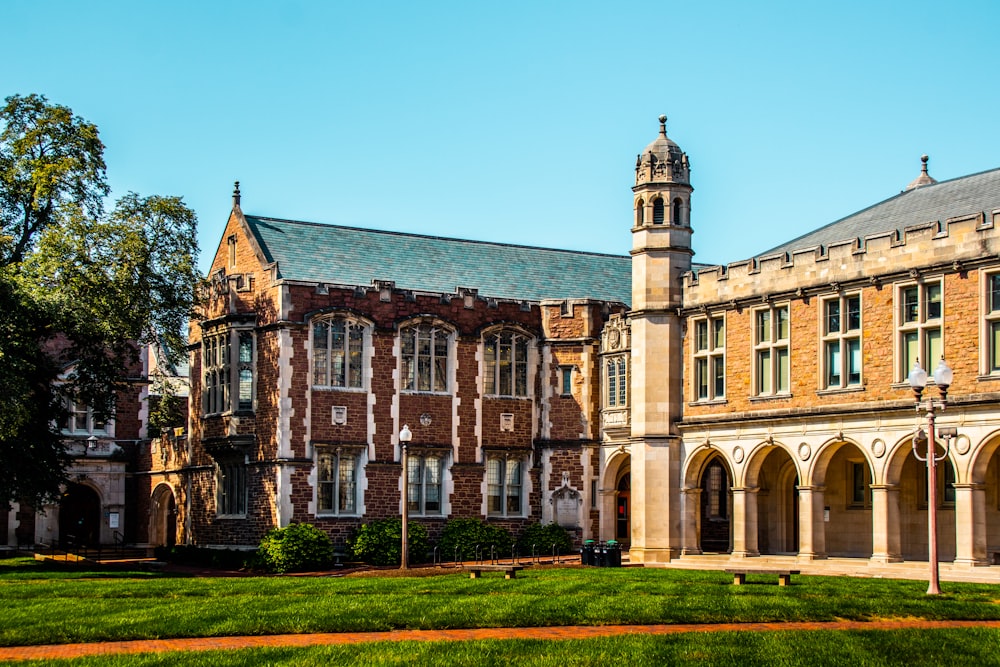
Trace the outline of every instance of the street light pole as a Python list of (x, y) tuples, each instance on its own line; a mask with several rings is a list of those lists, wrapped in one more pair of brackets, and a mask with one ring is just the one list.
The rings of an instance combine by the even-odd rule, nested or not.
[[(908, 378), (909, 383), (915, 394), (917, 411), (926, 410), (928, 429), (926, 436), (921, 438), (921, 431), (914, 435), (912, 445), (915, 458), (920, 461), (925, 461), (927, 466), (928, 537), (929, 547), (929, 583), (927, 595), (940, 595), (936, 517), (937, 506), (936, 463), (947, 458), (950, 447), (950, 437), (946, 437), (946, 446), (944, 454), (938, 458), (936, 454), (936, 445), (935, 410), (945, 410), (947, 403), (947, 391), (953, 379), (953, 371), (942, 358), (934, 373), (935, 382), (940, 392), (941, 398), (935, 402), (931, 397), (922, 402), (921, 397), (927, 382), (927, 373), (916, 360)], [(921, 457), (917, 449), (918, 442), (925, 438), (927, 442), (926, 456)]]
[(402, 477), (402, 532), (401, 555), (401, 570), (408, 570), (408, 450), (408, 444), (412, 439), (412, 433), (405, 423), (399, 434), (401, 449)]

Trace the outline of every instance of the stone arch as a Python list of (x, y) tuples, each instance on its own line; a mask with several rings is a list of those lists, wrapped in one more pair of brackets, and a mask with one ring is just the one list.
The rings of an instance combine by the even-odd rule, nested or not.
[(784, 443), (769, 440), (759, 443), (749, 455), (744, 475), (743, 487), (747, 495), (745, 516), (747, 548), (749, 553), (772, 554), (796, 553), (798, 549), (798, 488), (801, 475), (797, 458)]
[[(631, 456), (624, 447), (620, 447), (610, 454), (605, 462), (599, 490), (600, 523), (599, 536), (600, 540), (616, 539), (624, 543), (631, 543), (631, 522), (632, 498), (629, 487), (627, 496), (620, 498), (620, 487), (623, 479), (627, 478), (631, 487)], [(619, 525), (619, 503), (622, 499), (625, 504), (624, 529), (628, 536), (625, 540), (618, 537), (623, 527)]]
[(969, 452), (969, 466), (967, 470), (956, 471), (956, 513), (962, 512), (961, 518), (956, 514), (957, 529), (962, 532), (956, 534), (956, 539), (964, 549), (966, 553), (956, 555), (957, 559), (978, 564), (990, 563), (1000, 551), (1000, 531), (995, 527), (1000, 526), (1000, 430), (987, 434)]
[(660, 225), (664, 224), (665, 220), (665, 204), (663, 198), (658, 196), (653, 200), (653, 224)]
[(688, 458), (684, 475), (684, 487), (685, 497), (684, 512), (686, 529), (685, 542), (685, 551), (692, 553), (717, 552), (729, 552), (732, 548), (732, 530), (733, 508), (732, 490), (735, 472), (731, 462), (723, 451), (707, 443), (695, 449)]
[(645, 201), (640, 197), (637, 201), (635, 211), (635, 223), (636, 227), (640, 227), (644, 224), (645, 212)]
[(149, 540), (152, 545), (171, 547), (177, 543), (177, 495), (175, 490), (169, 483), (162, 482), (154, 488), (150, 498)]
[(807, 483), (814, 491), (823, 493), (823, 513), (821, 525), (825, 533), (824, 543), (827, 555), (842, 557), (859, 557), (870, 558), (873, 553), (873, 501), (874, 465), (866, 450), (856, 441), (842, 437), (829, 440), (821, 445), (816, 453), (807, 478)]
[(970, 464), (968, 470), (960, 470), (956, 469), (957, 481), (965, 483), (978, 484), (986, 484), (988, 479), (987, 473), (994, 455), (1000, 448), (1000, 429), (985, 436), (970, 452)]

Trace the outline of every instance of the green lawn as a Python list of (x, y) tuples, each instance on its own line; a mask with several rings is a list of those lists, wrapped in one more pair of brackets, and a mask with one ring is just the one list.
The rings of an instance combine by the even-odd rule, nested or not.
[(750, 578), (750, 585), (734, 587), (726, 573), (636, 568), (527, 568), (515, 580), (506, 580), (498, 573), (486, 573), (481, 580), (471, 580), (462, 572), (426, 577), (284, 577), (198, 578), (134, 572), (89, 571), (20, 559), (0, 560), (0, 603), (6, 611), (0, 615), (0, 646), (149, 638), (442, 628), (762, 621), (815, 621), (914, 618), (941, 619), (1000, 619), (999, 592), (995, 586), (947, 583), (944, 596), (927, 597), (925, 582), (800, 576), (786, 589), (765, 578)]
[(952, 667), (1000, 665), (1000, 630), (966, 630), (840, 631), (694, 633), (668, 636), (623, 636), (584, 640), (545, 641), (531, 640), (377, 643), (356, 645), (108, 656), (61, 661), (14, 663), (29, 666), (41, 664), (106, 667), (164, 666), (231, 667), (254, 665), (394, 665), (504, 667), (561, 667), (592, 666), (596, 667), (688, 665), (734, 666), (779, 665), (804, 665), (824, 667), (945, 665)]

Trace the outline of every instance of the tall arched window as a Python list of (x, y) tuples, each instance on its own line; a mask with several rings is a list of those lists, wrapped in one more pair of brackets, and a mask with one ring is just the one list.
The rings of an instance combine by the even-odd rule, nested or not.
[(675, 198), (672, 202), (672, 211), (671, 220), (672, 224), (677, 225), (682, 225), (683, 223), (681, 216), (682, 200), (679, 198)]
[(401, 357), (401, 375), (402, 389), (411, 391), (434, 392), (448, 392), (448, 364), (450, 331), (433, 324), (419, 324), (400, 329)]
[(653, 201), (653, 224), (664, 224), (664, 203), (663, 199), (658, 197)]
[(518, 332), (507, 330), (501, 330), (484, 335), (484, 393), (490, 395), (524, 397), (528, 396), (528, 337)]
[(644, 209), (645, 205), (643, 200), (641, 198), (637, 203), (635, 217), (636, 222), (636, 226), (640, 226), (644, 224)]
[(318, 387), (363, 388), (364, 342), (364, 325), (343, 317), (334, 317), (313, 322), (313, 384)]

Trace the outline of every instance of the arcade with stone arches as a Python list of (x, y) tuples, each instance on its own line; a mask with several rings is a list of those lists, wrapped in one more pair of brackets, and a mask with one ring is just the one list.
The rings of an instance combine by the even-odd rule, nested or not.
[[(682, 556), (728, 554), (732, 557), (795, 556), (800, 560), (835, 558), (865, 559), (875, 562), (927, 561), (927, 465), (914, 456), (911, 432), (888, 442), (879, 437), (858, 440), (848, 437), (836, 437), (815, 443), (772, 437), (765, 440), (703, 444), (693, 447), (682, 465)], [(1000, 451), (1000, 429), (977, 437), (972, 433), (952, 444), (948, 457), (937, 465), (939, 560), (972, 565), (991, 565), (1000, 555)], [(944, 442), (938, 442), (938, 457), (944, 453)]]

